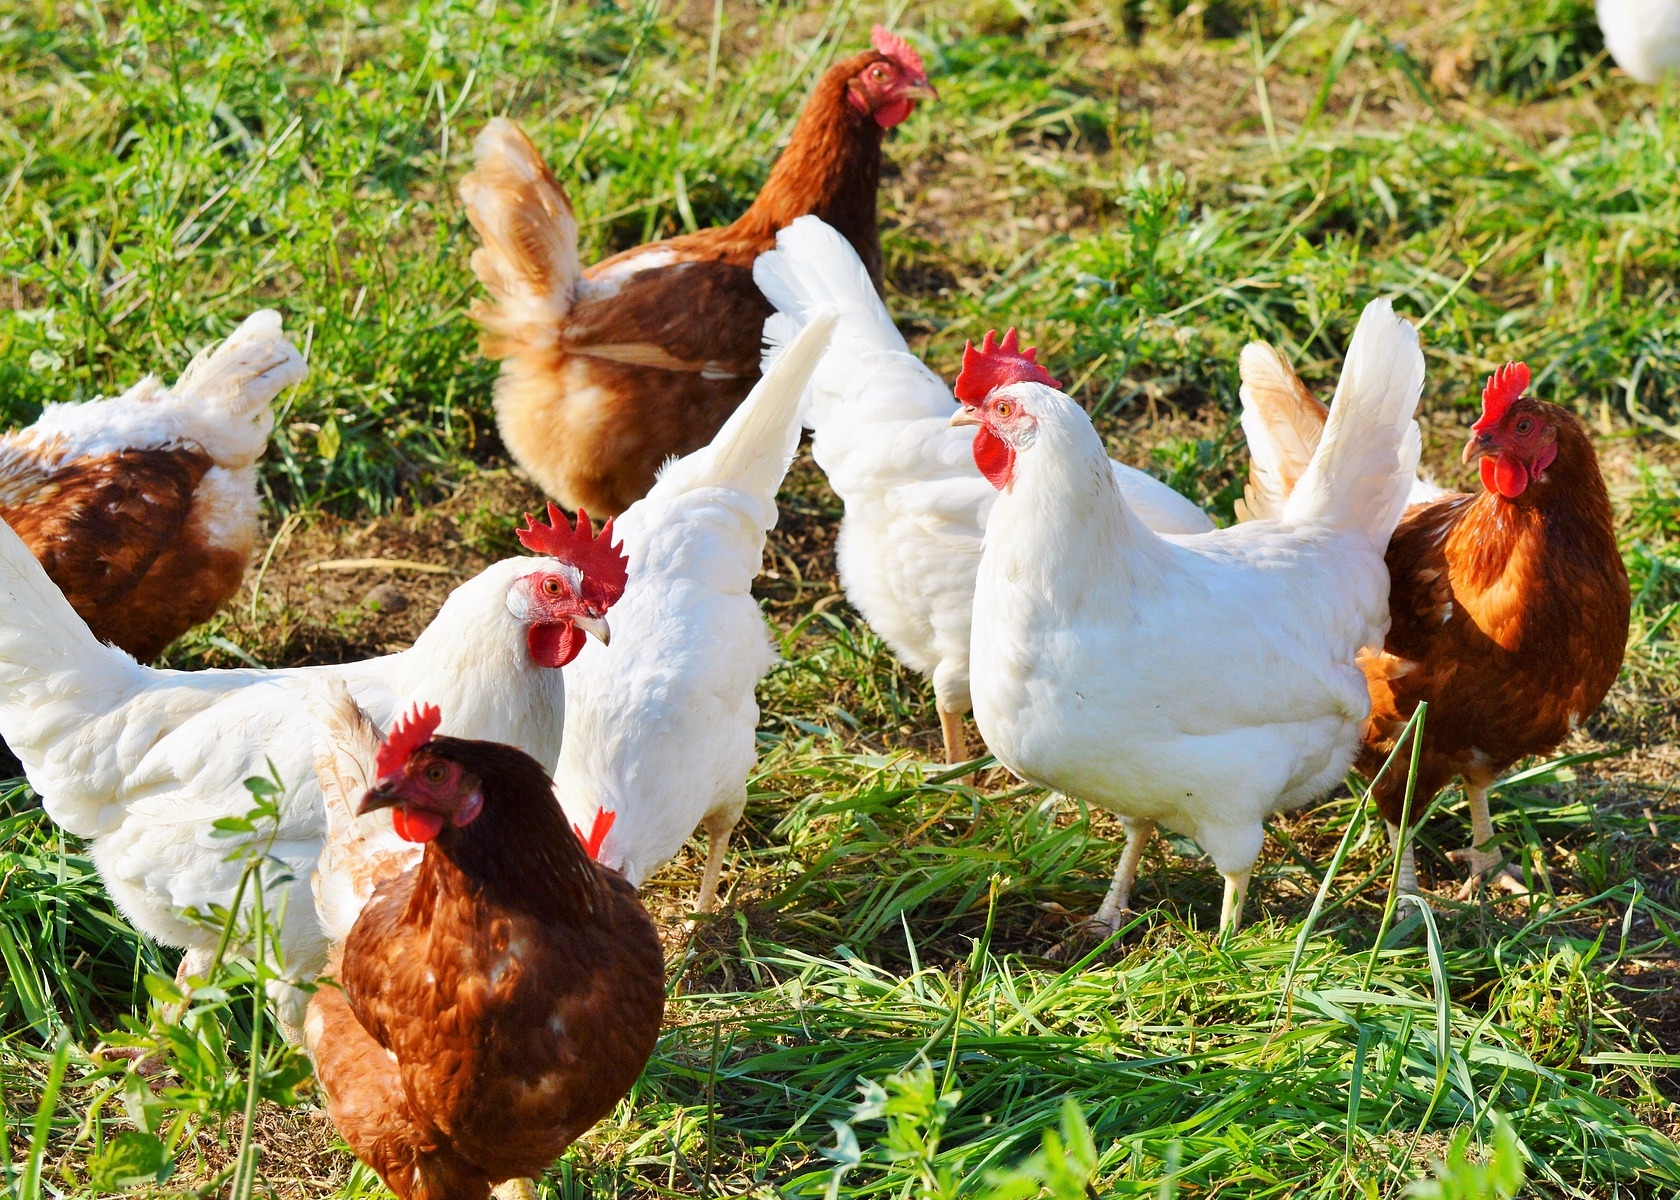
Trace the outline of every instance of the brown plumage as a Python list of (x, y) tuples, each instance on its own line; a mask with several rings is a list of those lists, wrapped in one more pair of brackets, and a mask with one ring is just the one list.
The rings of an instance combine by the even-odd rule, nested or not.
[[(1600, 704), (1617, 677), (1625, 649), (1630, 609), (1628, 577), (1617, 547), (1609, 496), (1587, 431), (1573, 413), (1525, 395), (1528, 369), (1515, 363), (1495, 375), (1484, 394), (1484, 409), (1463, 458), (1479, 462), (1485, 487), (1477, 493), (1443, 493), (1408, 508), (1388, 547), (1391, 627), (1382, 650), (1363, 663), (1373, 705), (1356, 767), (1370, 779), (1376, 775), (1421, 701), (1429, 704), (1411, 816), (1414, 823), (1455, 776), (1464, 780), (1472, 816), (1473, 846), (1453, 856), (1468, 860), (1472, 874), (1464, 895), (1501, 857), (1481, 847), (1493, 836), (1486, 796), (1492, 782), (1523, 757), (1550, 752)], [(1250, 516), (1274, 515), (1316, 444), (1316, 437), (1266, 436), (1277, 429), (1306, 430), (1322, 425), (1322, 408), (1272, 348), (1256, 343), (1243, 351), (1244, 415), (1255, 460), (1248, 489)], [(1383, 819), (1397, 828), (1403, 814), (1410, 753), (1373, 787)], [(1403, 882), (1416, 887), (1408, 853)], [(1514, 890), (1520, 884), (1507, 873), (1500, 881)], [(1432, 488), (1419, 483), (1414, 498)]]
[[(1524, 420), (1553, 437), (1557, 455), (1514, 498), (1493, 490), (1451, 495), (1408, 510), (1389, 545), (1391, 627), (1382, 653), (1365, 665), (1373, 706), (1358, 767), (1373, 776), (1421, 701), (1429, 702), (1413, 818), (1456, 776), (1462, 777), (1471, 801), (1474, 844), (1478, 847), (1493, 834), (1486, 812), (1487, 787), (1523, 757), (1549, 752), (1598, 707), (1619, 674), (1631, 615), (1628, 577), (1617, 547), (1609, 498), (1588, 433), (1573, 413), (1527, 397), (1517, 400), (1491, 430), (1473, 437), (1466, 455), (1513, 454), (1500, 440)], [(1393, 825), (1401, 820), (1407, 773), (1393, 770), (1374, 789), (1380, 812)], [(1498, 861), (1497, 854), (1469, 851), (1473, 881)]]
[(574, 1139), (606, 1115), (635, 1082), (654, 1047), (663, 1011), (664, 969), (657, 933), (627, 881), (592, 860), (564, 820), (544, 770), (523, 752), (498, 744), (437, 737), (409, 751), (395, 771), (382, 755), (378, 780), (359, 811), (392, 806), (398, 831), (427, 843), (419, 865), (379, 885), (356, 921), (332, 971), (311, 1002), (306, 1033), (332, 1117), (344, 1138), (401, 1200), (461, 1200), (484, 1197), (500, 1182), (538, 1176)]
[(304, 376), (303, 360), (282, 336), (279, 315), (266, 310), (253, 315), (221, 345), (198, 356), (171, 389), (150, 376), (119, 397), (77, 405), (53, 405), (36, 425), (0, 437), (0, 515), (17, 533), (96, 636), (148, 662), (191, 627), (210, 618), (239, 588), (259, 527), (255, 466), (273, 422), (269, 404), (278, 391)]
[(759, 377), (763, 323), (773, 310), (751, 279), (754, 259), (773, 246), (777, 231), (805, 214), (816, 214), (848, 238), (880, 287), (882, 266), (877, 225), (877, 196), (884, 132), (933, 94), (919, 60), (903, 43), (877, 29), (876, 48), (840, 62), (824, 73), (757, 199), (735, 222), (627, 250), (584, 270), (577, 259), (577, 226), (566, 194), (526, 136), (505, 118), (492, 121), (476, 140), (476, 169), (460, 185), (470, 220), (484, 242), (471, 261), (491, 297), (474, 305), (485, 355), (503, 361), (495, 397), (498, 424), (506, 447), (546, 492), (569, 507), (616, 515), (648, 491), (662, 463), (707, 444)]

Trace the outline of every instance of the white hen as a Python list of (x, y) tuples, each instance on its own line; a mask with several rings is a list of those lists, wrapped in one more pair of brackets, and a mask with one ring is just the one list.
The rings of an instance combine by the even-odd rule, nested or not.
[[(949, 428), (957, 404), (949, 388), (910, 352), (850, 244), (815, 216), (805, 216), (779, 232), (776, 249), (758, 258), (753, 277), (780, 313), (766, 324), (766, 340), (776, 344), (819, 311), (838, 311), (839, 325), (827, 356), (817, 371), (805, 420), (812, 433), (812, 454), (846, 508), (837, 544), (839, 574), (848, 599), (905, 664), (932, 679), (949, 763), (966, 759), (961, 716), (970, 710), (969, 661), (970, 624), (981, 539), (997, 493), (972, 469), (973, 430)], [(1150, 475), (1119, 463), (1110, 463), (1115, 479), (1131, 510), (1156, 532), (1197, 533), (1214, 528), (1201, 509)]]
[(750, 586), (760, 570), (765, 535), (777, 520), (775, 496), (797, 446), (801, 397), (833, 334), (833, 317), (815, 318), (770, 368), (708, 446), (664, 467), (651, 491), (617, 518), (614, 525), (629, 558), (630, 582), (613, 612), (613, 643), (587, 647), (568, 671), (567, 723), (554, 786), (571, 822), (589, 832), (598, 812), (614, 814), (596, 857), (639, 886), (704, 825), (710, 845), (695, 907), (711, 911), (730, 834), (744, 810), (747, 777), (756, 758), (757, 682), (776, 660)]
[[(303, 979), (319, 971), (327, 947), (307, 889), (328, 826), (314, 762), (314, 726), (304, 685), (322, 676), (337, 676), (374, 719), (385, 727), (415, 701), (442, 705), (450, 734), (510, 743), (549, 763), (558, 758), (564, 697), (560, 668), (575, 655), (586, 629), (605, 637), (604, 613), (623, 586), (623, 559), (581, 521), (579, 536), (537, 525), (520, 536), (561, 556), (503, 560), (455, 590), (413, 647), (400, 653), (337, 667), (185, 672), (150, 669), (94, 638), (11, 529), (0, 523), (0, 729), (55, 823), (92, 841), (92, 856), (114, 900), (136, 926), (162, 943), (187, 948), (182, 975), (202, 973), (219, 933), (186, 914), (232, 906), (243, 866), (229, 855), (268, 844), (267, 908), (282, 913), (281, 944), (287, 978)], [(284, 786), (277, 827), (235, 837), (218, 836), (214, 821), (245, 816), (253, 805), (242, 781), (269, 773), (270, 763)]]
[(1368, 305), (1355, 335), (1320, 447), (1279, 518), (1188, 537), (1158, 536), (1142, 525), (1117, 487), (1091, 421), (1012, 342), (967, 353), (956, 391), (967, 405), (955, 420), (981, 424), (1006, 448), (974, 598), (973, 692), (977, 724), (997, 758), (1021, 777), (1103, 806), (1123, 817), (1129, 835), (1110, 890), (1092, 924), (1111, 932), (1127, 906), (1140, 857), (1158, 823), (1192, 837), (1210, 854), (1226, 882), (1221, 929), (1237, 925), (1268, 815), (1308, 802), (1336, 785), (1352, 761), (1370, 704), (1356, 656), (1381, 643), (1388, 623), (1385, 546), (1404, 506), (1421, 445), (1414, 414), (1424, 374), (1416, 333), (1384, 300)]
[(1666, 72), (1680, 70), (1680, 0), (1597, 0), (1597, 18), (1608, 50), (1622, 70), (1643, 84), (1657, 84)]

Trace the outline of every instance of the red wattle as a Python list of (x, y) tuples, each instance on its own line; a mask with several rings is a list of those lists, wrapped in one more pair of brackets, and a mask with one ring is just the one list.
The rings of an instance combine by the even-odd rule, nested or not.
[(536, 665), (552, 668), (564, 667), (582, 651), (585, 634), (574, 625), (568, 621), (533, 625), (529, 628), (527, 636), (529, 655)]
[(399, 806), (392, 809), (393, 827), (398, 836), (410, 842), (425, 843), (436, 838), (443, 828), (444, 819), (441, 815), (421, 810), (413, 810)]
[(907, 99), (900, 99), (888, 103), (875, 110), (873, 118), (882, 129), (890, 129), (906, 120), (914, 110), (914, 101)]
[(1010, 483), (1016, 453), (987, 428), (983, 426), (976, 431), (973, 443), (973, 456), (976, 466), (990, 483), (1001, 492)]
[(1480, 475), (1484, 487), (1508, 499), (1514, 499), (1528, 487), (1529, 476), (1525, 467), (1519, 462), (1503, 454), (1486, 456), (1480, 460)]

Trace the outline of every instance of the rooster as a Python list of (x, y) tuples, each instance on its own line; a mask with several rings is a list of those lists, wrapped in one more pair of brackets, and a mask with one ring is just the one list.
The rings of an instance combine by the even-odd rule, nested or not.
[(272, 427), (271, 400), (306, 375), (304, 361), (284, 337), (279, 314), (263, 309), (251, 315), (224, 342), (197, 355), (171, 388), (150, 375), (118, 397), (77, 404), (50, 404), (35, 424), (0, 438), (0, 516), (22, 539), (99, 641), (114, 643), (141, 661), (152, 660), (188, 629), (210, 618), (239, 588), (258, 531), (259, 511), (255, 467)]
[(469, 219), (484, 243), (471, 260), (491, 299), (474, 307), (486, 354), (503, 362), (494, 400), (501, 436), (516, 460), (546, 492), (566, 505), (615, 515), (647, 493), (664, 461), (706, 445), (759, 377), (760, 330), (771, 309), (752, 282), (752, 260), (773, 245), (777, 231), (804, 214), (815, 213), (843, 232), (866, 263), (877, 288), (883, 273), (876, 221), (883, 134), (909, 117), (918, 101), (935, 98), (920, 58), (903, 39), (876, 26), (871, 50), (839, 62), (824, 73), (758, 198), (735, 223), (633, 248), (583, 271), (578, 262), (577, 227), (569, 200), (526, 136), (505, 118), (491, 121), (476, 141), (476, 170), (460, 184)]
[[(1483, 393), (1483, 410), (1462, 457), (1478, 463), (1484, 488), (1476, 494), (1442, 492), (1414, 498), (1388, 545), (1391, 625), (1382, 652), (1364, 661), (1373, 708), (1356, 766), (1374, 778), (1421, 701), (1429, 703), (1411, 815), (1414, 821), (1455, 777), (1463, 779), (1472, 823), (1472, 846), (1452, 853), (1470, 867), (1460, 898), (1467, 898), (1502, 856), (1486, 845), (1494, 835), (1487, 802), (1490, 784), (1521, 758), (1549, 752), (1595, 710), (1617, 678), (1625, 650), (1631, 603), (1627, 573), (1617, 546), (1610, 501), (1588, 433), (1573, 413), (1525, 395), (1531, 377), (1526, 365), (1513, 362), (1491, 376)], [(1245, 410), (1265, 410), (1257, 420), (1273, 427), (1299, 421), (1319, 405), (1304, 387), (1271, 388), (1264, 381), (1290, 370), (1271, 348), (1256, 342), (1243, 353)], [(1317, 441), (1251, 440), (1251, 492), (1260, 491), (1263, 511), (1279, 492), (1255, 479), (1287, 480)], [(1378, 809), (1398, 838), (1409, 772), (1391, 769), (1373, 787)], [(1418, 890), (1410, 841), (1403, 854), (1400, 884), (1407, 891)], [(1495, 881), (1514, 893), (1527, 889), (1508, 868)]]
[(653, 489), (614, 522), (630, 562), (630, 583), (614, 610), (614, 642), (588, 647), (568, 672), (566, 730), (554, 785), (567, 814), (581, 826), (601, 810), (612, 816), (599, 858), (638, 885), (679, 851), (700, 824), (708, 834), (708, 852), (695, 908), (704, 914), (712, 909), (731, 832), (745, 809), (747, 776), (756, 758), (756, 683), (776, 660), (750, 587), (760, 568), (765, 534), (777, 522), (775, 495), (798, 443), (801, 396), (832, 335), (833, 319), (818, 318), (767, 372), (710, 445), (665, 467)]
[[(812, 454), (846, 508), (837, 544), (839, 573), (849, 601), (906, 665), (932, 679), (947, 763), (968, 759), (962, 716), (969, 711), (970, 624), (982, 536), (997, 493), (985, 478), (975, 476), (972, 462), (1001, 463), (1000, 447), (987, 433), (949, 427), (958, 405), (949, 388), (909, 351), (852, 247), (815, 217), (805, 217), (781, 231), (775, 250), (759, 258), (754, 276), (780, 313), (767, 324), (767, 340), (779, 342), (818, 312), (838, 311), (839, 324), (828, 355), (818, 369), (805, 419), (812, 432)], [(1112, 462), (1114, 477), (1133, 512), (1157, 533), (1199, 533), (1214, 526), (1197, 506), (1142, 471)]]
[[(360, 1159), (372, 1166), (399, 1200), (466, 1200), (488, 1196), (494, 1185), (537, 1177), (578, 1136), (606, 1115), (635, 1082), (654, 1048), (664, 1009), (664, 964), (656, 929), (624, 878), (592, 861), (553, 800), (550, 781), (539, 762), (513, 746), (438, 736), (440, 710), (430, 705), (410, 712), (377, 750), (371, 787), (357, 794), (357, 816), (391, 810), (387, 826), (397, 838), (423, 848), (417, 859), (377, 882), (309, 1005), (305, 1036), (335, 1126)], [(352, 767), (322, 778), (328, 788), (355, 779), (366, 748), (368, 723), (341, 691), (337, 757)]]
[[(390, 723), (404, 704), (421, 697), (450, 705), (450, 730), (518, 745), (543, 762), (559, 758), (564, 694), (560, 668), (577, 655), (586, 632), (607, 638), (606, 611), (625, 588), (624, 560), (607, 529), (596, 539), (582, 513), (576, 529), (530, 522), (521, 539), (545, 557), (504, 559), (455, 590), (411, 649), (339, 667), (185, 672), (151, 669), (94, 638), (16, 535), (0, 524), (0, 729), (55, 823), (92, 843), (91, 855), (114, 900), (136, 927), (164, 944), (187, 948), (180, 976), (202, 975), (220, 932), (191, 916), (231, 906), (240, 885), (242, 848), (265, 852), (268, 909), (285, 911), (280, 940), (287, 979), (307, 979), (320, 969), (328, 946), (308, 901), (307, 885), (326, 830), (313, 759), (307, 687), (321, 677), (338, 677), (379, 722)], [(253, 805), (243, 781), (273, 772), (283, 786), (277, 822), (238, 836), (222, 836), (215, 822), (243, 818)]]
[(1667, 73), (1680, 70), (1680, 0), (1597, 0), (1597, 18), (1607, 48), (1620, 68), (1638, 82), (1655, 85)]
[(1121, 816), (1129, 835), (1110, 889), (1089, 928), (1106, 936), (1126, 909), (1143, 851), (1159, 823), (1193, 838), (1209, 853), (1225, 881), (1220, 931), (1237, 927), (1268, 815), (1311, 801), (1334, 787), (1352, 761), (1370, 705), (1357, 659), (1363, 648), (1379, 646), (1387, 623), (1387, 574), (1381, 557), (1416, 469), (1421, 440), (1413, 417), (1424, 377), (1416, 333), (1385, 301), (1374, 301), (1360, 320), (1321, 444), (1280, 518), (1189, 536), (1160, 536), (1139, 521), (1119, 487), (1089, 418), (1010, 335), (967, 350), (955, 391), (964, 406), (952, 420), (982, 427), (1000, 448), (988, 453), (976, 442), (976, 463), (1000, 491), (986, 530), (974, 601), (972, 684), (976, 722), (997, 759), (1022, 778), (1100, 805)]

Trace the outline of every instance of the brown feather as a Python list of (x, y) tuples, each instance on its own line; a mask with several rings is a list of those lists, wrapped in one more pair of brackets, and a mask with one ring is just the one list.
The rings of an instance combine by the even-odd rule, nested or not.
[[(1358, 766), (1369, 778), (1378, 770), (1420, 702), (1430, 703), (1412, 815), (1420, 815), (1437, 792), (1456, 776), (1483, 787), (1523, 757), (1548, 752), (1597, 707), (1616, 679), (1625, 649), (1631, 601), (1627, 576), (1616, 544), (1609, 498), (1587, 433), (1572, 413), (1526, 398), (1519, 402), (1557, 421), (1559, 450), (1549, 469), (1513, 501), (1489, 492), (1454, 495), (1408, 509), (1389, 545), (1391, 627), (1382, 654), (1365, 665), (1373, 706)], [(1376, 787), (1376, 800), (1385, 820), (1400, 821), (1407, 775), (1402, 761)]]
[(1270, 439), (1273, 461), (1261, 462), (1262, 455), (1251, 453), (1251, 468), (1244, 499), (1235, 504), (1238, 521), (1276, 517), (1309, 464), (1328, 418), (1328, 409), (1315, 398), (1280, 352), (1265, 342), (1253, 341), (1244, 347), (1239, 362), (1245, 411), (1259, 417)]
[[(427, 847), (420, 866), (378, 888), (346, 941), (338, 976), (342, 993), (323, 988), (311, 1004), (310, 1045), (339, 1131), (402, 1200), (479, 1196), (506, 1179), (538, 1176), (575, 1138), (607, 1114), (635, 1081), (653, 1048), (663, 1012), (664, 965), (656, 932), (628, 882), (589, 859), (562, 816), (547, 777), (534, 761), (509, 747), (437, 737), (427, 747), (470, 770), (482, 782), (483, 813), (463, 828), (449, 827)], [(451, 1180), (448, 1191), (435, 1189), (433, 1175)]]
[[(872, 50), (835, 64), (821, 78), (757, 199), (735, 222), (624, 251), (562, 281), (562, 273), (575, 270), (575, 225), (564, 192), (524, 136), (499, 142), (499, 155), (462, 182), (470, 218), (485, 240), (472, 263), (493, 301), (474, 304), (473, 315), (484, 330), (481, 350), (504, 363), (496, 388), (496, 413), (504, 444), (544, 490), (569, 507), (612, 516), (646, 494), (663, 462), (706, 445), (758, 380), (763, 324), (773, 311), (752, 280), (752, 262), (773, 245), (777, 231), (801, 216), (814, 213), (849, 239), (880, 288), (882, 262), (876, 221), (883, 129), (847, 101), (848, 81), (883, 56)], [(546, 322), (535, 319), (539, 296), (565, 294)], [(637, 258), (656, 253), (667, 257), (661, 264), (630, 273)], [(571, 259), (555, 248), (569, 238)]]

